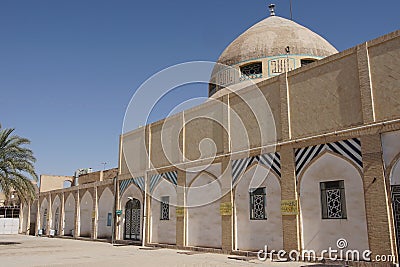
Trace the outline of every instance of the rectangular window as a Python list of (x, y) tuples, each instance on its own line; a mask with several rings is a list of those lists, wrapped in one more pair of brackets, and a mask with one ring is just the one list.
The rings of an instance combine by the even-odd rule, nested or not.
[(345, 196), (344, 181), (340, 180), (336, 181), (322, 182), (320, 183), (321, 199), (322, 215), (322, 219), (347, 219), (346, 208)]
[(112, 213), (108, 213), (107, 216), (107, 226), (111, 226), (112, 220)]
[(249, 196), (250, 194), (250, 219), (253, 220), (263, 220), (267, 219), (266, 212), (265, 213), (266, 207), (266, 189), (267, 188), (263, 187), (262, 188), (250, 189)]
[(165, 196), (161, 198), (161, 211), (160, 220), (169, 220), (169, 196)]

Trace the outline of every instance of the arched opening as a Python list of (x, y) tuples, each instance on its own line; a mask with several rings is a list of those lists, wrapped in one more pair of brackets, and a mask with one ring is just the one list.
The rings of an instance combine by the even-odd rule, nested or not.
[(92, 221), (93, 203), (93, 199), (88, 190), (83, 196), (80, 202), (80, 237), (91, 237), (92, 227)]
[(172, 204), (176, 203), (177, 199), (176, 190), (175, 185), (169, 182), (164, 179), (162, 179), (159, 183), (154, 190), (152, 194), (151, 205), (151, 240), (153, 243), (172, 244), (176, 244), (176, 219), (175, 208)]
[(187, 243), (191, 246), (208, 247), (221, 248), (222, 244), (222, 230), (221, 225), (222, 221), (220, 211), (221, 187), (217, 180), (208, 173), (203, 172), (197, 176), (188, 189), (187, 196), (187, 215), (188, 221), (187, 226)]
[(46, 198), (42, 201), (40, 208), (40, 214), (39, 230), (42, 234), (46, 234), (47, 232), (47, 226), (48, 220), (47, 222), (48, 214), (48, 202)]
[(105, 188), (99, 199), (98, 208), (98, 213), (97, 234), (97, 238), (102, 239), (107, 239), (111, 238), (112, 232), (112, 214), (114, 201), (114, 197), (109, 187)]
[(67, 198), (65, 203), (64, 210), (64, 235), (67, 236), (74, 236), (75, 222), (75, 199), (74, 194), (70, 193)]
[(125, 216), (124, 235), (124, 239), (129, 240), (140, 240), (141, 232), (141, 205), (139, 200), (134, 198), (132, 198), (126, 203), (125, 208)]
[[(235, 223), (236, 249), (248, 251), (257, 251), (267, 245), (269, 249), (273, 249), (277, 251), (283, 248), (283, 234), (281, 208), (281, 188), (279, 180), (276, 175), (262, 165), (254, 165), (244, 173), (235, 189), (234, 207), (235, 213)], [(261, 204), (252, 202), (253, 193), (262, 190), (266, 196), (260, 195)], [(252, 211), (263, 216), (252, 216)]]
[(300, 179), (300, 200), (302, 236), (302, 248), (319, 252), (330, 247), (337, 248), (337, 240), (343, 238), (347, 240), (348, 245), (347, 250), (353, 250), (364, 251), (369, 249), (363, 183), (361, 175), (358, 169), (348, 160), (336, 154), (330, 152), (326, 152), (313, 160), (309, 163)]
[(59, 235), (60, 225), (60, 212), (61, 202), (59, 196), (56, 196), (53, 202), (52, 207), (52, 223), (51, 227), (54, 231), (55, 229), (55, 235)]
[[(120, 225), (124, 227), (119, 227), (119, 239), (126, 239), (126, 237), (125, 233), (128, 232), (128, 233), (132, 231), (130, 223), (129, 226), (128, 224), (129, 228), (128, 230), (126, 229), (127, 225), (126, 218), (128, 218), (133, 215), (132, 214), (131, 212), (130, 216), (125, 215), (127, 211), (126, 208), (127, 203), (132, 200), (135, 199), (139, 200), (139, 202), (143, 204), (143, 193), (140, 188), (133, 183), (131, 183), (122, 194), (119, 205), (121, 208), (123, 212), (120, 216)], [(143, 229), (143, 208), (141, 207), (140, 219), (139, 226), (140, 231)], [(137, 240), (141, 240), (142, 235), (141, 231), (140, 234)]]

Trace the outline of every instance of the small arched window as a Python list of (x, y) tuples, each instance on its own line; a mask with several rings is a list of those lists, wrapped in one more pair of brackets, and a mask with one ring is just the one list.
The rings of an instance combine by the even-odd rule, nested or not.
[(316, 61), (316, 59), (301, 59), (301, 66), (304, 66), (312, 63)]
[(241, 80), (252, 79), (258, 78), (262, 78), (262, 62), (255, 62), (257, 63), (253, 63), (245, 65), (240, 67), (241, 76)]
[(72, 186), (72, 182), (68, 180), (65, 180), (63, 183), (63, 188), (70, 188)]

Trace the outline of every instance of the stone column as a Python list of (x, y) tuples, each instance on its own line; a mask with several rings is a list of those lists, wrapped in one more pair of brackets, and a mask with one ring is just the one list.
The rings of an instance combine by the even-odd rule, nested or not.
[(120, 203), (120, 198), (119, 181), (117, 177), (116, 186), (115, 188), (113, 183), (113, 191), (115, 203), (115, 210), (113, 211), (114, 225), (114, 234), (115, 240), (120, 240), (120, 234), (119, 236), (120, 230), (120, 216), (117, 216), (116, 214), (116, 210), (118, 210), (122, 209)]
[(22, 234), (24, 230), (23, 229), (23, 222), (24, 220), (23, 211), (25, 204), (24, 206), (24, 202), (21, 202), (20, 206), (19, 215), (19, 226), (18, 233), (21, 234)]
[(29, 200), (27, 204), (28, 206), (27, 217), (26, 232), (26, 233), (24, 234), (29, 235), (30, 231), (30, 221), (31, 217), (30, 219), (31, 213), (31, 200)]
[(143, 244), (146, 245), (150, 243), (151, 225), (151, 197), (149, 193), (150, 189), (149, 187), (150, 183), (150, 178), (151, 176), (146, 173), (145, 177), (147, 185), (147, 192), (145, 189), (144, 196), (144, 201), (146, 201), (146, 207), (143, 212), (144, 217), (143, 220), (145, 223), (143, 231), (145, 232), (145, 235), (143, 241), (144, 241)]
[(222, 226), (222, 250), (228, 252), (232, 251), (234, 242), (233, 241), (233, 202), (232, 185), (232, 181), (231, 162), (230, 157), (224, 157), (221, 163), (221, 168), (222, 172), (220, 182), (221, 180), (222, 192), (223, 195), (220, 201), (220, 205)]
[(375, 135), (361, 136), (361, 142), (363, 166), (364, 178), (363, 176), (367, 225), (368, 231), (369, 247), (372, 252), (371, 258), (373, 258), (377, 255), (394, 255), (396, 251), (392, 251), (392, 247), (390, 233), (390, 224), (391, 214), (388, 213), (388, 194), (387, 190), (382, 156), (381, 139), (379, 134), (373, 134)]
[(178, 169), (177, 174), (177, 196), (176, 219), (176, 245), (180, 247), (183, 247), (187, 245), (186, 242), (186, 217), (187, 215), (185, 205), (185, 198), (186, 176), (186, 172)]
[(40, 196), (38, 196), (37, 204), (36, 219), (35, 231), (35, 235), (37, 235), (40, 228), (39, 229), (40, 223), (40, 204), (41, 204), (40, 200)]
[(60, 212), (59, 227), (59, 231), (58, 235), (61, 236), (65, 235), (64, 231), (65, 225), (65, 192), (64, 192), (62, 193), (61, 194)]
[(46, 225), (47, 223), (46, 231), (46, 235), (50, 235), (50, 231), (53, 227), (52, 226), (52, 196), (50, 192), (48, 195), (48, 205), (47, 220)]
[(95, 184), (93, 190), (94, 191), (93, 196), (93, 204), (92, 221), (92, 225), (91, 238), (93, 239), (97, 239), (97, 233), (98, 215), (98, 192), (97, 187)]
[(76, 190), (75, 205), (75, 214), (74, 231), (74, 237), (76, 238), (80, 236), (80, 201), (79, 189)]
[[(281, 165), (282, 166), (281, 173), (281, 200), (298, 200), (296, 189), (296, 182), (295, 163), (294, 150), (291, 145), (286, 145), (281, 147), (280, 151)], [(300, 214), (297, 215), (282, 215), (283, 237), (283, 249), (288, 252), (292, 250), (301, 251), (299, 236), (299, 226)]]

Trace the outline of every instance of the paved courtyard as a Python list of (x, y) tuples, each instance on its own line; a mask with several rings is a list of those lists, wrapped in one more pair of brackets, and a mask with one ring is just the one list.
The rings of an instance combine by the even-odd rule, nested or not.
[(300, 263), (295, 263), (261, 262), (257, 260), (244, 261), (242, 260), (229, 259), (227, 255), (212, 254), (206, 253), (189, 253), (186, 251), (181, 251), (166, 249), (159, 249), (151, 250), (133, 246), (113, 246), (108, 243), (42, 237), (38, 237), (18, 235), (0, 235), (0, 266), (94, 266), (98, 267), (105, 266), (153, 266), (202, 267), (239, 266), (279, 266), (284, 267), (288, 266), (292, 267), (305, 265)]

